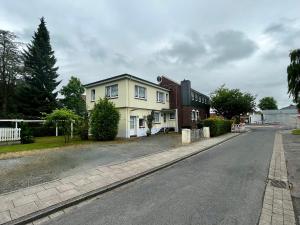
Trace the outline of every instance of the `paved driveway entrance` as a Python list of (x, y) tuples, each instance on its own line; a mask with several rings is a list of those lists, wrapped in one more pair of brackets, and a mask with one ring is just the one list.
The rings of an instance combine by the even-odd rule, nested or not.
[(91, 168), (95, 166), (121, 162), (176, 147), (181, 145), (181, 135), (173, 133), (175, 134), (160, 135), (156, 135), (149, 137), (139, 138), (135, 141), (132, 141), (120, 144), (93, 144), (82, 147), (69, 147), (59, 150), (52, 150), (44, 151), (23, 157), (10, 159), (0, 160), (0, 193), (2, 193), (53, 180), (58, 178), (70, 175), (83, 169)]

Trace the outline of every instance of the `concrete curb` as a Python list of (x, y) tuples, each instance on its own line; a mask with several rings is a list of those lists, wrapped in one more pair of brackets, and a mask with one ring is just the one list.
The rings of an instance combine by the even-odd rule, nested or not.
[(148, 170), (132, 176), (116, 182), (89, 192), (80, 195), (68, 200), (56, 204), (46, 208), (24, 216), (8, 222), (1, 224), (2, 225), (21, 225), (29, 223), (37, 220), (64, 209), (75, 205), (79, 203), (92, 198), (96, 196), (110, 191), (127, 184), (139, 179), (156, 172), (163, 169), (171, 166), (179, 162), (189, 158), (216, 146), (236, 137), (237, 137), (244, 133), (238, 133), (234, 136), (232, 136), (225, 139), (208, 147), (206, 147), (200, 150), (179, 158), (166, 163)]

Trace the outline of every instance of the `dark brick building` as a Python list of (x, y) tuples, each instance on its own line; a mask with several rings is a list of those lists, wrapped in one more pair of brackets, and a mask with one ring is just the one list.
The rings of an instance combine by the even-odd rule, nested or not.
[(201, 120), (205, 119), (209, 117), (210, 106), (209, 97), (191, 88), (191, 82), (188, 80), (183, 80), (180, 84), (164, 76), (161, 76), (157, 78), (160, 86), (166, 88), (170, 90), (169, 96), (170, 102), (170, 109), (177, 109), (178, 115), (178, 127), (180, 131), (182, 127), (183, 128), (197, 128), (197, 122)]

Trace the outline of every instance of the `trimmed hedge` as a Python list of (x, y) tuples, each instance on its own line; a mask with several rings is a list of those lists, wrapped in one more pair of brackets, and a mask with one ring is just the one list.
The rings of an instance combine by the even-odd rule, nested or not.
[(204, 128), (205, 127), (209, 127), (210, 129), (210, 135), (211, 137), (215, 137), (226, 133), (231, 132), (231, 128), (233, 121), (229, 120), (227, 120), (216, 118), (211, 118), (203, 121)]

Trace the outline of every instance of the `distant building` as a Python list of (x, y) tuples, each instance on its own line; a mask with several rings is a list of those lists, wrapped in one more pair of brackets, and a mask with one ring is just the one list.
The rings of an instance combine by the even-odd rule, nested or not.
[(290, 106), (282, 108), (283, 109), (273, 110), (262, 110), (261, 113), (253, 113), (249, 115), (249, 123), (252, 124), (278, 124), (291, 128), (296, 128), (300, 124), (298, 111), (296, 107), (297, 106), (290, 105)]
[(180, 84), (164, 76), (159, 76), (157, 79), (161, 87), (165, 88), (170, 90), (169, 95), (170, 93), (170, 109), (177, 109), (178, 113), (178, 124), (179, 130), (183, 128), (196, 128), (198, 121), (208, 118), (210, 114), (210, 100), (208, 96), (201, 93), (191, 88), (191, 82), (188, 80), (183, 80)]

